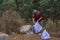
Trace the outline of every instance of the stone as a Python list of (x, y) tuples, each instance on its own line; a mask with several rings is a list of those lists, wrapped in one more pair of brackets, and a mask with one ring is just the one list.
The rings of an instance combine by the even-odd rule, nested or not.
[(0, 33), (0, 40), (9, 40), (9, 35), (4, 33)]

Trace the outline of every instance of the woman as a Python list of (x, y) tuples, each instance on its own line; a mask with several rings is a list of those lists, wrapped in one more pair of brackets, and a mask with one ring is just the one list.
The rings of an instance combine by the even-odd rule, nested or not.
[(40, 22), (44, 19), (43, 15), (40, 11), (34, 10), (33, 13), (32, 20), (35, 25), (35, 22), (38, 22), (36, 21)]
[[(32, 20), (34, 25), (35, 23), (35, 26), (38, 20), (38, 23), (37, 25), (41, 26), (40, 27), (36, 26), (38, 27), (34, 26), (36, 27), (32, 27), (33, 32), (35, 32), (35, 30), (40, 28), (41, 27), (42, 29), (42, 27), (39, 23), (39, 22), (43, 21), (43, 15), (40, 11), (36, 10), (34, 10), (33, 13)], [(37, 29), (35, 29), (35, 28), (36, 28)]]

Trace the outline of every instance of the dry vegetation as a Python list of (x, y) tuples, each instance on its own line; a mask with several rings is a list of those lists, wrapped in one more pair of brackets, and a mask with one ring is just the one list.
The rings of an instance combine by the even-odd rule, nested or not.
[[(40, 36), (35, 34), (34, 35), (30, 35), (22, 34), (24, 35), (18, 34), (14, 34), (16, 35), (10, 35), (10, 40), (41, 40)], [(60, 40), (60, 38), (54, 37), (52, 37), (51, 40)]]
[[(18, 32), (18, 28), (23, 25), (26, 24), (25, 20), (22, 18), (20, 16), (16, 11), (12, 10), (8, 9), (10, 10), (7, 10), (3, 11), (2, 16), (2, 18), (0, 18), (0, 31), (3, 32), (10, 34), (13, 32), (19, 33)], [(45, 27), (51, 35), (52, 37), (52, 39), (50, 40), (60, 40), (60, 20), (56, 20), (54, 21), (50, 19), (48, 19), (46, 23), (46, 26)], [(23, 34), (24, 35), (18, 34), (13, 34), (15, 35), (10, 35), (10, 40), (42, 40), (39, 38), (41, 37), (35, 34), (33, 35), (29, 35)]]
[(0, 31), (8, 33), (8, 34), (12, 32), (18, 32), (18, 28), (23, 25), (25, 24), (25, 20), (20, 17), (18, 13), (17, 15), (17, 12), (12, 10), (7, 10), (3, 11), (1, 20), (0, 23), (1, 21), (0, 26)]
[(49, 18), (46, 24), (46, 28), (48, 31), (49, 33), (50, 31), (51, 36), (60, 37), (60, 20), (56, 20), (54, 21), (50, 19)]

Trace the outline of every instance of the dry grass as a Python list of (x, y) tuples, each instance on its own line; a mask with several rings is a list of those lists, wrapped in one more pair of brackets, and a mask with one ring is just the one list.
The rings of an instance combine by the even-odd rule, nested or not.
[[(46, 27), (45, 27), (47, 30), (51, 35), (51, 40), (60, 40), (60, 20), (56, 21), (51, 21), (53, 20), (49, 19), (48, 20), (46, 23)], [(10, 35), (10, 40), (41, 40), (40, 36), (35, 34), (31, 35), (21, 34), (17, 34), (13, 35)], [(58, 26), (58, 27), (57, 28), (57, 26)]]
[[(23, 35), (19, 34), (14, 34), (16, 35), (10, 35), (10, 40), (41, 40), (40, 36), (35, 34), (34, 35), (30, 35), (24, 34)], [(60, 40), (60, 38), (52, 37), (51, 40)]]
[[(18, 34), (16, 35), (10, 35), (11, 40), (40, 40), (40, 37), (36, 35), (28, 35), (24, 34), (22, 35)], [(12, 37), (13, 37), (13, 38), (12, 39)]]
[(56, 20), (54, 21), (50, 19), (49, 18), (46, 24), (46, 27), (45, 27), (47, 30), (51, 35), (52, 36), (56, 37), (60, 37), (60, 20)]
[(20, 17), (20, 15), (15, 11), (10, 9), (8, 10), (3, 11), (1, 20), (0, 21), (0, 31), (3, 32), (7, 32), (5, 33), (11, 34), (11, 32), (16, 32), (17, 33), (18, 32), (18, 28), (23, 25), (25, 24), (25, 20)]
[[(11, 34), (11, 32), (16, 32), (17, 33), (18, 32), (18, 28), (23, 25), (26, 24), (25, 20), (20, 17), (20, 16), (16, 11), (9, 9), (10, 10), (5, 10), (2, 14), (2, 18), (0, 18), (0, 30), (1, 32), (5, 32)], [(52, 21), (54, 20), (48, 19), (47, 23), (46, 21), (46, 26), (45, 27), (51, 35), (52, 36), (53, 36), (51, 40), (60, 40), (60, 20)], [(15, 35), (10, 35), (10, 40), (42, 40), (39, 38), (41, 37), (35, 34), (33, 35), (29, 35), (23, 34), (24, 35), (18, 34), (13, 34)]]

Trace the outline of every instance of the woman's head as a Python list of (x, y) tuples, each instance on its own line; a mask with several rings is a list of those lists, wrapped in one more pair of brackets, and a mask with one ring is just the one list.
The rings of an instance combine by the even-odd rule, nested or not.
[(37, 10), (33, 10), (33, 12), (32, 13), (36, 15), (38, 11)]
[(35, 15), (40, 13), (40, 11), (38, 10), (33, 10), (32, 14), (33, 13)]

